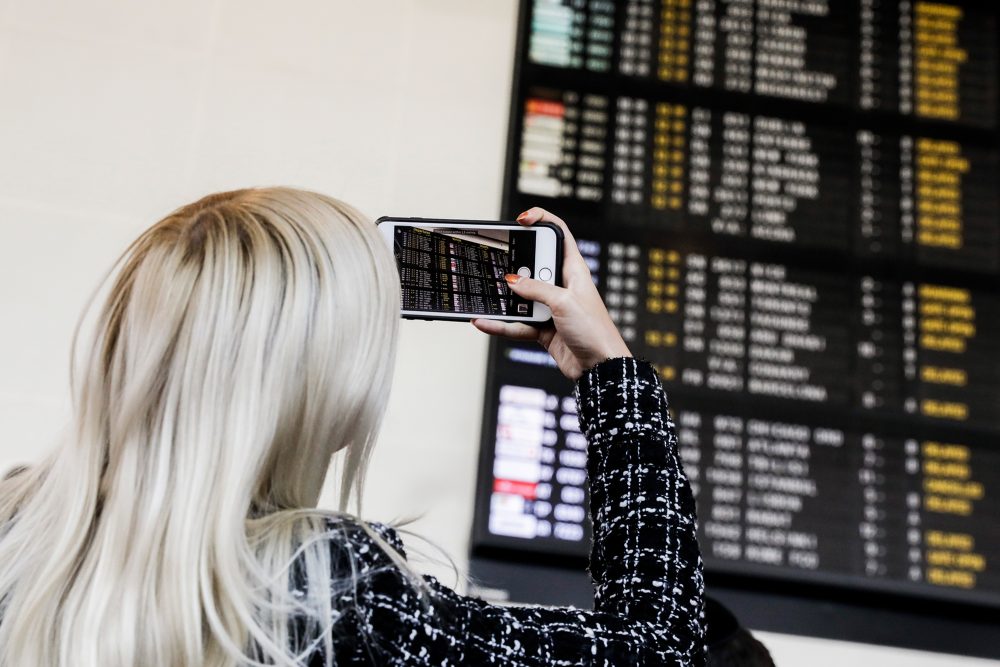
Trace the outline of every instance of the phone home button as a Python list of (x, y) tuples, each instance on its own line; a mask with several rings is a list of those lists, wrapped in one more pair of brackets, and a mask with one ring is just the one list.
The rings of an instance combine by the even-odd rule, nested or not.
[(539, 270), (538, 277), (544, 281), (548, 281), (552, 276), (552, 271), (548, 268), (543, 268)]
[(524, 277), (531, 277), (531, 272), (530, 268), (526, 266), (521, 266), (517, 271), (517, 275)]

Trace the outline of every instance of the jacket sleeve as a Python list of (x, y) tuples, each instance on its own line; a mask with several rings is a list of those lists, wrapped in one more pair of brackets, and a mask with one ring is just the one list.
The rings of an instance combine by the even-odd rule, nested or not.
[[(595, 588), (594, 610), (499, 606), (459, 595), (428, 576), (422, 591), (393, 568), (385, 567), (364, 577), (357, 592), (362, 634), (368, 637), (368, 648), (381, 664), (416, 665), (704, 665), (702, 564), (696, 540), (694, 502), (678, 457), (675, 429), (668, 415), (666, 397), (651, 364), (622, 357), (598, 364), (581, 378), (576, 389), (581, 427), (589, 442), (588, 465), (594, 533), (590, 570)], [(391, 543), (398, 543), (398, 538), (380, 533)]]

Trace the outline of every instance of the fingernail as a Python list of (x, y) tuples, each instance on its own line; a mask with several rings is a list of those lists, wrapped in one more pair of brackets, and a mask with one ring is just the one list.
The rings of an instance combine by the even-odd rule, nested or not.
[(509, 274), (505, 274), (505, 279), (507, 283), (512, 285), (518, 283), (521, 278), (521, 276), (517, 274), (513, 274), (507, 273)]
[(519, 223), (520, 222), (528, 216), (529, 212), (525, 211), (520, 214), (516, 219)]

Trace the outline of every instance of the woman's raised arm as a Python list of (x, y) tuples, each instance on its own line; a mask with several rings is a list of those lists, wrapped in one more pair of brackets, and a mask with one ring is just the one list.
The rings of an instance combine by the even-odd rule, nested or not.
[(478, 319), (472, 323), (486, 333), (541, 342), (567, 377), (575, 380), (581, 429), (588, 439), (588, 472), (594, 533), (590, 569), (595, 589), (594, 610), (500, 606), (461, 596), (429, 577), (427, 600), (390, 566), (362, 578), (357, 607), (378, 662), (403, 665), (703, 665), (703, 583), (693, 497), (678, 456), (676, 432), (667, 411), (667, 397), (651, 364), (633, 359), (610, 318), (570, 232), (561, 219), (535, 207), (518, 218), (526, 226), (545, 219), (561, 226), (566, 236), (563, 287), (510, 275), (511, 289), (521, 296), (547, 304), (553, 312), (553, 324), (543, 327)]

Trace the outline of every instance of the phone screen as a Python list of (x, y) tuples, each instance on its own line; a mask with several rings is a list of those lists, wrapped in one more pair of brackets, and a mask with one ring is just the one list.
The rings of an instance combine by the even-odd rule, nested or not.
[(533, 302), (519, 298), (509, 288), (504, 277), (508, 273), (529, 275), (535, 265), (536, 232), (529, 230), (492, 229), (488, 227), (464, 228), (431, 225), (409, 226), (396, 225), (393, 234), (394, 253), (401, 280), (403, 310), (491, 316), (509, 315), (527, 317), (533, 316)]

